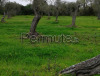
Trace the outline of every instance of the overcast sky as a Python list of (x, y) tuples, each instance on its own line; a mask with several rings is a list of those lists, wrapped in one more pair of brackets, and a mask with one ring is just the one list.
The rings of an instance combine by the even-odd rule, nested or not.
[[(9, 0), (12, 2), (16, 2), (25, 6), (26, 5), (30, 3), (30, 2), (26, 0), (28, 2), (26, 2), (23, 0)], [(74, 1), (75, 2), (77, 0), (63, 0), (61, 1), (66, 1), (73, 2)]]

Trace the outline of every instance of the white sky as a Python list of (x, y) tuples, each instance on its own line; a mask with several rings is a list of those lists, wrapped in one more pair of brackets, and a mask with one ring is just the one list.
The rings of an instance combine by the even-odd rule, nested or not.
[[(10, 0), (8, 1), (15, 2), (16, 2), (25, 6), (26, 5), (30, 3), (28, 0)], [(77, 0), (63, 0), (61, 1), (66, 1), (73, 2), (74, 1), (75, 2)]]

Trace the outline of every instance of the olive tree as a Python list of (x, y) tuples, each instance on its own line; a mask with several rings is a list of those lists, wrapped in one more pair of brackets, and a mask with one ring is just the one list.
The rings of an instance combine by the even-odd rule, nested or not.
[(61, 0), (56, 0), (55, 3), (55, 8), (56, 20), (55, 20), (57, 23), (58, 19), (58, 18), (60, 10), (61, 4)]
[(87, 15), (91, 15), (93, 12), (90, 13), (90, 9), (94, 9), (92, 8), (92, 4), (93, 0), (77, 0), (81, 5), (81, 9), (79, 10), (81, 10), (80, 14), (86, 16)]
[(8, 2), (7, 4), (6, 2), (5, 9), (7, 13), (8, 19), (11, 18), (11, 17), (16, 15), (20, 10), (20, 5), (14, 2)]
[(49, 5), (48, 4), (47, 8), (48, 20), (50, 19), (50, 11), (51, 9)]
[(47, 5), (47, 4), (46, 0), (33, 0), (33, 4), (32, 5), (35, 15), (32, 22), (29, 34), (28, 33), (29, 36), (33, 35), (38, 36), (39, 35), (36, 31), (37, 24), (38, 24), (41, 18), (42, 13), (40, 12), (43, 11), (45, 9), (45, 5)]
[(91, 4), (88, 6), (90, 6), (94, 9), (95, 13), (97, 16), (98, 20), (100, 20), (100, 0), (87, 0), (88, 4)]
[(94, 0), (94, 5), (97, 12), (98, 20), (100, 20), (100, 0)]
[(53, 0), (47, 0), (49, 4), (47, 4), (46, 10), (48, 17), (48, 19), (49, 21), (52, 11)]
[(0, 0), (0, 10), (4, 11), (4, 14), (1, 20), (1, 22), (5, 22), (5, 5), (8, 0)]
[(79, 2), (73, 3), (74, 2), (70, 3), (70, 9), (72, 17), (72, 24), (67, 27), (77, 27), (75, 23), (76, 23), (76, 18), (80, 5), (80, 3)]

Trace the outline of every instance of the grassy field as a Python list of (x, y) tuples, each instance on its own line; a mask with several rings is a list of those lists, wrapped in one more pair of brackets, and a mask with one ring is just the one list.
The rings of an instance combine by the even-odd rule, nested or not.
[[(92, 57), (96, 56), (100, 54), (100, 22), (97, 18), (93, 16), (91, 16), (83, 17), (85, 16), (77, 17), (76, 25), (79, 27), (75, 28), (69, 28), (65, 26), (72, 24), (71, 23), (71, 17), (64, 16), (60, 16), (59, 18), (59, 22), (55, 22), (55, 17), (51, 17), (50, 21), (49, 19), (48, 21), (46, 16), (45, 16), (41, 19), (38, 25), (37, 30), (41, 35), (62, 35), (60, 34), (69, 35), (73, 35), (79, 39), (79, 43), (38, 43), (32, 44), (28, 41), (24, 41), (22, 44), (20, 38), (21, 33), (28, 33), (30, 28), (31, 23), (33, 18), (33, 16), (15, 16), (10, 19), (6, 19), (6, 23), (0, 23), (0, 76), (58, 76), (57, 73), (63, 69), (72, 65), (88, 59)], [(0, 20), (1, 18), (3, 16), (0, 16)], [(68, 76), (70, 75), (66, 75), (64, 76)]]

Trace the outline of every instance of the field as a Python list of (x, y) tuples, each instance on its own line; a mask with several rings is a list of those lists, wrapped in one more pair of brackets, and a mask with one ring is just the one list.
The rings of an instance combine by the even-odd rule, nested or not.
[[(60, 34), (69, 35), (73, 35), (79, 39), (79, 42), (77, 43), (37, 43), (31, 44), (28, 39), (23, 41), (25, 42), (21, 43), (21, 38), (20, 40), (21, 33), (28, 33), (30, 28), (31, 23), (33, 18), (33, 16), (15, 16), (10, 19), (6, 19), (6, 23), (0, 23), (0, 76), (58, 76), (58, 72), (65, 68), (70, 66), (74, 64), (76, 64), (80, 62), (88, 59), (98, 55), (100, 54), (100, 22), (96, 17), (92, 16), (88, 16), (84, 17), (85, 16), (77, 17), (76, 25), (79, 27), (75, 28), (69, 28), (65, 26), (72, 24), (71, 23), (71, 17), (67, 16), (60, 16), (59, 18), (59, 22), (55, 22), (55, 17), (51, 17), (50, 21), (49, 19), (48, 21), (46, 16), (42, 17), (42, 18), (39, 23), (37, 28), (37, 32), (38, 32), (42, 35), (62, 35)], [(71, 76), (69, 75), (64, 75), (67, 76)], [(0, 18), (2, 17), (1, 15)]]

